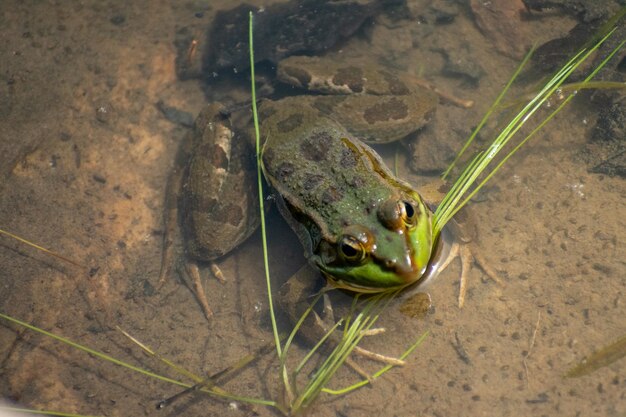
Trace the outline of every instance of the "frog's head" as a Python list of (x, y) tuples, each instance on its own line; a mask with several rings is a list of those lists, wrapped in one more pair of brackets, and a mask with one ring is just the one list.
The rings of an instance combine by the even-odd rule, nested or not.
[(368, 222), (369, 226), (361, 224), (347, 224), (335, 239), (321, 242), (312, 260), (326, 276), (332, 285), (357, 292), (379, 292), (396, 288), (401, 288), (416, 282), (422, 277), (428, 265), (432, 249), (432, 213), (416, 192), (396, 194), (381, 202), (372, 214), (372, 222)]

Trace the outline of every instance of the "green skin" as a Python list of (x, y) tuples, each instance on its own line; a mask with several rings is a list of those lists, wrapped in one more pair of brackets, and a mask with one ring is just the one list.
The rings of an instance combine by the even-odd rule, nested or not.
[(265, 139), (262, 158), (264, 176), (272, 187), (279, 209), (301, 241), (310, 264), (322, 271), (332, 285), (358, 292), (372, 293), (405, 287), (418, 281), (425, 273), (433, 250), (432, 213), (419, 194), (406, 183), (396, 178), (372, 149), (364, 143), (388, 143), (400, 139), (424, 126), (433, 114), (438, 100), (434, 93), (406, 82), (397, 76), (370, 64), (341, 64), (316, 57), (291, 57), (279, 63), (277, 75), (282, 82), (326, 94), (321, 96), (298, 96), (284, 98), (276, 102), (266, 101), (260, 106), (261, 138)]
[(263, 148), (262, 158), (264, 175), (274, 190), (280, 210), (300, 239), (309, 262), (321, 270), (332, 285), (353, 291), (370, 293), (405, 287), (419, 280), (424, 273), (430, 259), (433, 245), (431, 212), (417, 192), (404, 182), (394, 177), (377, 154), (368, 146), (351, 136), (345, 128), (326, 116), (316, 108), (310, 98), (299, 97), (264, 103), (259, 110), (263, 121), (261, 137), (267, 138)]
[[(271, 186), (280, 210), (300, 239), (310, 264), (315, 266), (336, 286), (358, 292), (378, 292), (406, 286), (418, 281), (426, 270), (432, 250), (431, 212), (417, 192), (404, 182), (394, 177), (377, 154), (363, 142), (386, 143), (403, 138), (428, 122), (438, 101), (434, 93), (419, 87), (410, 87), (397, 76), (371, 66), (328, 63), (314, 57), (292, 57), (279, 64), (278, 78), (304, 88), (315, 88), (325, 93), (338, 92), (343, 95), (294, 96), (275, 101), (264, 101), (260, 106), (261, 138), (265, 139), (262, 158), (264, 175)], [(182, 202), (187, 254), (196, 259), (210, 262), (226, 254), (249, 236), (258, 224), (259, 209), (253, 204), (254, 172), (247, 147), (253, 137), (247, 113), (229, 115), (221, 105), (213, 103), (201, 113), (180, 151), (178, 175), (173, 182)], [(164, 251), (162, 275), (167, 273), (171, 251)]]
[[(404, 232), (397, 233), (406, 235), (404, 242), (400, 241), (388, 246), (386, 251), (378, 249), (368, 253), (368, 261), (361, 265), (353, 267), (347, 266), (332, 266), (324, 263), (320, 258), (313, 255), (312, 259), (315, 264), (325, 275), (330, 282), (338, 287), (348, 289), (356, 292), (371, 293), (404, 287), (417, 281), (424, 275), (432, 250), (432, 243), (431, 224), (427, 219), (418, 222), (415, 226), (407, 227)], [(412, 266), (407, 272), (387, 267), (385, 261), (390, 259), (396, 262), (398, 258), (397, 254), (403, 252), (411, 258)], [(421, 214), (425, 219), (429, 213), (424, 204), (420, 205)]]

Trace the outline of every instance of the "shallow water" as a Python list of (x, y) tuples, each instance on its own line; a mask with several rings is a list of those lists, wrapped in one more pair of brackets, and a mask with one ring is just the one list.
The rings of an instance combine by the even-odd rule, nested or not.
[[(176, 28), (210, 23), (215, 11), (232, 3), (211, 1), (211, 8), (198, 17), (205, 1), (173, 5), (168, 2), (109, 2), (4, 2), (2, 6), (0, 133), (2, 188), (0, 196), (0, 226), (74, 259), (87, 267), (78, 269), (2, 237), (0, 249), (0, 310), (103, 351), (162, 370), (111, 328), (118, 325), (168, 358), (197, 372), (214, 372), (270, 340), (258, 234), (220, 263), (229, 282), (206, 281), (207, 295), (216, 315), (208, 325), (188, 288), (173, 279), (159, 293), (154, 291), (159, 270), (164, 190), (177, 145), (187, 130), (166, 120), (155, 104), (160, 100), (195, 115), (207, 100), (198, 81), (178, 81), (174, 69)], [(553, 415), (618, 416), (626, 414), (626, 362), (622, 360), (582, 378), (565, 379), (561, 376), (584, 357), (626, 333), (626, 281), (624, 209), (625, 181), (593, 174), (575, 160), (594, 118), (594, 110), (578, 103), (570, 107), (506, 165), (473, 208), (479, 224), (479, 246), (484, 257), (500, 273), (501, 287), (474, 268), (464, 309), (456, 307), (459, 267), (456, 262), (428, 288), (434, 308), (425, 319), (409, 319), (393, 309), (381, 322), (388, 334), (366, 341), (370, 349), (397, 355), (427, 329), (430, 335), (403, 368), (392, 370), (370, 387), (340, 398), (322, 397), (315, 410), (318, 415)], [(421, 75), (440, 88), (476, 102), (468, 111), (443, 102), (425, 135), (460, 145), (513, 71), (518, 61), (504, 56), (463, 12), (450, 25), (432, 25), (420, 18), (420, 5), (414, 2), (412, 19), (377, 19), (365, 33), (341, 46), (342, 55), (365, 55), (369, 60)], [(96, 415), (153, 415), (156, 401), (178, 389), (122, 370), (30, 333), (19, 333), (4, 325), (0, 327), (0, 395), (30, 407)], [(270, 219), (272, 274), (284, 278), (297, 269), (301, 251), (285, 225), (274, 213)], [(276, 397), (275, 363), (266, 360), (228, 383), (231, 391)], [(476, 86), (441, 73), (444, 62), (440, 49), (464, 52), (481, 65), (486, 73)], [(524, 23), (520, 34), (527, 44), (549, 40), (573, 27), (574, 21), (556, 13)], [(250, 412), (204, 396), (195, 396), (159, 413), (167, 415), (221, 414), (246, 415)], [(346, 370), (338, 386), (356, 377)], [(259, 406), (255, 411), (268, 416), (274, 412)]]

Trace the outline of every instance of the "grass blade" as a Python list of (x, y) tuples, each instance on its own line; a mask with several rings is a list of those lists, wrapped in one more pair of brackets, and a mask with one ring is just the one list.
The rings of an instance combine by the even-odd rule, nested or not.
[(49, 255), (55, 257), (73, 265), (82, 268), (86, 268), (85, 266), (78, 263), (68, 258), (53, 251), (43, 247), (28, 240), (7, 231), (0, 229), (0, 234), (2, 234), (12, 238), (31, 247), (32, 247)]
[(15, 413), (22, 413), (34, 415), (46, 415), (62, 417), (96, 417), (92, 416), (72, 413), (67, 413), (55, 411), (45, 410), (39, 410), (27, 409), (15, 407), (10, 407), (0, 406), (0, 411), (3, 411)]
[[(149, 377), (185, 388), (191, 388), (193, 384), (186, 383), (146, 370), (85, 346), (66, 338), (47, 331), (2, 313), (0, 313), (0, 318), (15, 324), (46, 336), (96, 357), (100, 359), (139, 373)], [(206, 388), (202, 388), (198, 390), (211, 395), (234, 400), (254, 404), (277, 406), (276, 402), (268, 400), (233, 395), (225, 392), (219, 392)]]
[(265, 275), (268, 294), (268, 302), (276, 348), (278, 356), (282, 357), (282, 351), (276, 319), (274, 311), (269, 268), (267, 241), (267, 235), (265, 218), (264, 199), (262, 176), (262, 166), (261, 153), (260, 132), (259, 123), (256, 100), (255, 71), (255, 66), (253, 44), (253, 14), (251, 10), (249, 13), (249, 46), (250, 64), (252, 107), (254, 125), (256, 149), (257, 172), (258, 182), (258, 193), (260, 209), (261, 227), (264, 264)]
[[(344, 395), (354, 390), (362, 387), (370, 383), (370, 380), (365, 379), (354, 384), (344, 388), (338, 389), (333, 389), (325, 388), (321, 391), (334, 395)], [(425, 340), (429, 333), (430, 332), (426, 331), (401, 355), (400, 355), (399, 359), (404, 360)], [(378, 371), (372, 375), (371, 379), (374, 380), (396, 365), (388, 364), (383, 367)]]
[[(604, 43), (614, 33), (615, 27), (590, 47), (581, 50), (560, 69), (504, 128), (492, 143), (487, 150), (478, 154), (463, 172), (437, 209), (433, 218), (433, 232), (437, 236), (445, 225), (469, 200), (513, 154), (562, 109), (571, 99), (573, 95), (568, 96), (565, 100), (510, 152), (500, 162), (466, 197), (466, 195), (479, 176), (522, 127), (586, 59)], [(621, 42), (594, 70), (584, 81), (583, 85), (589, 82), (621, 48), (625, 42)], [(476, 136), (473, 132), (471, 139)]]
[(501, 102), (508, 91), (534, 53), (535, 47), (533, 47), (526, 55), (496, 99), (485, 114), (466, 142), (458, 153), (453, 161), (443, 174), (442, 177), (445, 181), (449, 175), (451, 171), (456, 165), (458, 161), (470, 145), (496, 109), (499, 108)]

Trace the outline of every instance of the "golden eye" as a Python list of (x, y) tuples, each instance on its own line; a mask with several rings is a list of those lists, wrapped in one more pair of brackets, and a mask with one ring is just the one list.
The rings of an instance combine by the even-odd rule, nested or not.
[(400, 210), (402, 219), (407, 226), (413, 226), (417, 224), (418, 211), (413, 202), (407, 201), (400, 201)]
[(362, 262), (365, 258), (366, 254), (365, 250), (361, 242), (354, 237), (349, 235), (344, 235), (341, 240), (339, 244), (339, 251), (342, 258), (350, 263), (354, 264), (358, 264)]

